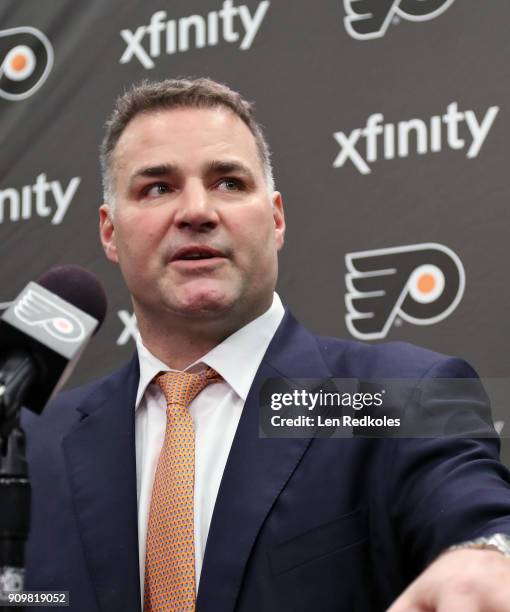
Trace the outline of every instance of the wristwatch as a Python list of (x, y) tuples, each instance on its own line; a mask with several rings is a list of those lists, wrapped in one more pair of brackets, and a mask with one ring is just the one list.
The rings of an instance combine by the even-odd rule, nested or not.
[(492, 550), (497, 551), (510, 558), (510, 536), (502, 533), (497, 533), (486, 537), (481, 537), (468, 541), (453, 545), (447, 548), (445, 552), (463, 549), (469, 549)]

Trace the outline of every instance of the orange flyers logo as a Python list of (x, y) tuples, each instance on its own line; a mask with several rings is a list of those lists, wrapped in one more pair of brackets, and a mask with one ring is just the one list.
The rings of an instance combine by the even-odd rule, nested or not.
[(384, 36), (389, 26), (395, 18), (418, 22), (430, 20), (440, 15), (453, 4), (454, 0), (343, 0), (346, 16), (344, 21), (347, 32), (354, 38), (360, 40), (368, 40)]
[(444, 319), (454, 311), (463, 296), (465, 285), (465, 272), (461, 260), (450, 248), (438, 243), (422, 243), (346, 254), (345, 259), (348, 272), (345, 278), (347, 291), (345, 301), (347, 310), (346, 325), (349, 331), (354, 337), (364, 340), (380, 339), (385, 337), (397, 316), (410, 323), (418, 325), (427, 325), (436, 323)]
[(0, 31), (0, 97), (12, 101), (22, 100), (33, 94), (45, 81), (53, 65), (54, 54), (52, 45), (46, 36), (39, 30), (32, 27), (24, 26)]
[(85, 329), (81, 321), (68, 310), (59, 305), (38, 292), (30, 289), (25, 294), (16, 304), (14, 308), (14, 312), (18, 319), (31, 326), (38, 326), (43, 327), (48, 334), (60, 341), (76, 343), (82, 341), (85, 337)]

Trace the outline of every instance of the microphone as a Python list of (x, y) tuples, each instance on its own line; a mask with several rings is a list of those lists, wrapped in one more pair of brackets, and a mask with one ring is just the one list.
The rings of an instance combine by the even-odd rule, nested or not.
[(45, 405), (62, 386), (74, 368), (90, 338), (100, 327), (105, 317), (107, 304), (105, 292), (94, 274), (78, 266), (63, 266), (50, 269), (35, 282), (30, 282), (0, 318), (0, 558), (0, 611), (5, 610), (10, 594), (22, 592), (24, 584), (24, 545), (29, 533), (31, 491), (25, 454), (25, 435), (19, 424), (19, 410), (24, 406), (37, 413), (41, 413)]
[(7, 412), (12, 413), (22, 405), (37, 413), (41, 412), (49, 400), (54, 396), (67, 380), (92, 335), (99, 329), (105, 317), (107, 305), (104, 289), (94, 274), (79, 266), (68, 265), (50, 269), (35, 282), (30, 282), (3, 314), (0, 321), (0, 402), (9, 407)]

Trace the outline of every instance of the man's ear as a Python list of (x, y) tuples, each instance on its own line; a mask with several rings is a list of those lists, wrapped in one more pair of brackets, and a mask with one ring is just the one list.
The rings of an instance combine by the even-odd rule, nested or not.
[(115, 263), (118, 263), (118, 258), (115, 239), (115, 230), (109, 206), (104, 203), (99, 209), (99, 228), (100, 238), (106, 255), (109, 260)]
[(278, 251), (283, 247), (284, 243), (285, 229), (285, 221), (283, 203), (282, 197), (280, 192), (275, 191), (272, 197), (273, 211), (273, 215), (275, 226), (275, 240)]

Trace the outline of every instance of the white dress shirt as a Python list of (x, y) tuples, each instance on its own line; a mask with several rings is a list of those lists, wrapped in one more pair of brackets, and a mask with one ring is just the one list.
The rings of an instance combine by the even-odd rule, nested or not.
[[(263, 357), (284, 315), (284, 309), (279, 297), (275, 292), (271, 306), (265, 313), (237, 331), (202, 357), (187, 367), (186, 371), (200, 371), (207, 365), (222, 375), (223, 381), (209, 385), (193, 400), (189, 407), (195, 428), (195, 464), (194, 525), (196, 584), (197, 591), (212, 514), (222, 477), (231, 446), (248, 393)], [(155, 375), (170, 368), (149, 352), (138, 334), (137, 347), (140, 369), (140, 377), (135, 406), (135, 424), (140, 578), (142, 599), (143, 604), (146, 537), (153, 482), (160, 453), (163, 444), (166, 424), (166, 401), (158, 385), (151, 382)]]

